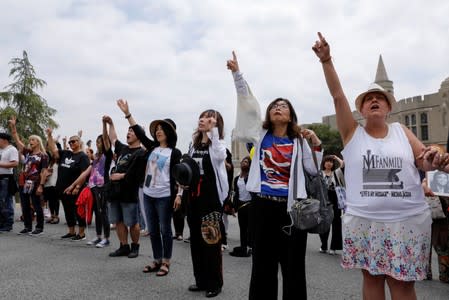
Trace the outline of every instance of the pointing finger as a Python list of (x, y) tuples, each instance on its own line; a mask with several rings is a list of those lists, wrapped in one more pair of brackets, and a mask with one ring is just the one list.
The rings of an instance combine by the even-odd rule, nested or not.
[(232, 51), (233, 59), (235, 61), (237, 61), (237, 57), (235, 51)]

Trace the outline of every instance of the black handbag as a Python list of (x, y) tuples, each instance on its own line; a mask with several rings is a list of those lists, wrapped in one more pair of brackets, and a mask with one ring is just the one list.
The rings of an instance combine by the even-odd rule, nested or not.
[[(329, 231), (334, 217), (333, 207), (330, 201), (329, 203), (327, 189), (321, 171), (319, 171), (317, 175), (308, 174), (303, 165), (303, 170), (305, 178), (305, 185), (308, 197), (305, 199), (297, 199), (293, 205), (292, 204), (290, 215), (292, 220), (292, 224), (296, 229), (305, 230), (310, 233), (320, 234)], [(318, 171), (319, 169), (316, 155), (312, 149), (313, 160)], [(294, 166), (294, 176), (296, 176), (298, 166), (297, 159)], [(294, 179), (294, 184), (293, 191), (295, 196), (297, 190), (296, 181)], [(303, 149), (303, 141), (300, 137), (301, 149)]]
[(123, 194), (122, 181), (115, 181), (109, 180), (103, 187), (103, 192), (104, 198), (106, 201), (113, 202), (123, 200)]

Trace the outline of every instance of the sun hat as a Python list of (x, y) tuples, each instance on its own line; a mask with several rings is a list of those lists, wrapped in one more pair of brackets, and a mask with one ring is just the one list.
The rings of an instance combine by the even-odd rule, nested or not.
[(174, 121), (168, 118), (165, 119), (157, 120), (152, 121), (149, 127), (150, 131), (150, 133), (155, 140), (156, 138), (156, 129), (159, 124), (162, 123), (166, 124), (172, 131), (172, 132), (177, 139), (176, 126), (176, 125)]
[(373, 83), (368, 87), (367, 91), (364, 92), (357, 96), (357, 97), (355, 101), (356, 109), (360, 112), (363, 101), (365, 97), (368, 93), (377, 92), (383, 94), (389, 103), (391, 108), (391, 110), (396, 102), (396, 100), (392, 93), (387, 92), (384, 88), (379, 85), (375, 83)]
[(199, 167), (196, 161), (188, 155), (184, 154), (180, 160), (182, 161), (174, 166), (173, 175), (175, 179), (180, 185), (194, 187), (198, 184), (200, 177), (200, 172)]

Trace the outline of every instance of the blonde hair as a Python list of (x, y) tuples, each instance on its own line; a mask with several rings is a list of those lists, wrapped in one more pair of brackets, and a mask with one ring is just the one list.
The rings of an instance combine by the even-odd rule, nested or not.
[(43, 142), (41, 137), (37, 135), (31, 135), (30, 134), (29, 139), (34, 139), (38, 141), (39, 143), (39, 148), (42, 153), (46, 153), (45, 146), (44, 148)]

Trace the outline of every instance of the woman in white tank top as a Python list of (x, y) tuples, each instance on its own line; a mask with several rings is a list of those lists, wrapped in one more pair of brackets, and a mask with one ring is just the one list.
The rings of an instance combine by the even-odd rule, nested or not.
[(423, 145), (409, 129), (398, 123), (388, 124), (386, 120), (396, 101), (394, 96), (376, 84), (372, 84), (368, 90), (358, 96), (355, 102), (357, 109), (365, 121), (365, 126), (360, 126), (354, 118), (332, 62), (329, 45), (319, 32), (319, 40), (312, 46), (322, 65), (327, 84), (334, 101), (338, 129), (343, 139), (347, 198), (347, 211), (343, 219), (343, 245), (342, 266), (347, 269), (358, 268), (362, 269), (363, 279), (363, 299), (385, 299), (385, 281), (389, 286), (392, 299), (416, 299), (414, 281), (425, 279), (430, 249), (430, 233), (431, 219), (429, 209), (424, 200), (424, 196), (417, 168), (426, 171), (438, 169), (449, 173), (449, 154), (440, 155), (437, 151)]

